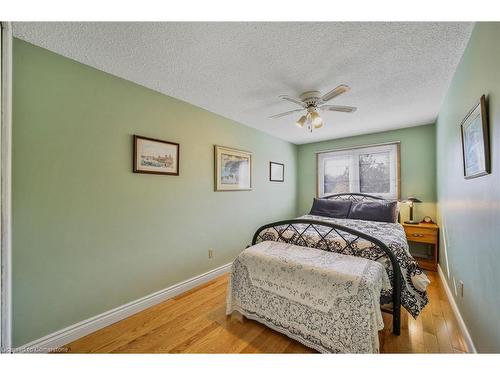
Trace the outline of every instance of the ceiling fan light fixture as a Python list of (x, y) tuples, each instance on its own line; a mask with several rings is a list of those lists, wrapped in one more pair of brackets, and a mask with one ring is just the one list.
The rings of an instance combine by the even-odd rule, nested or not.
[(302, 116), (296, 121), (296, 125), (301, 128), (303, 128), (307, 120), (307, 117), (304, 115)]

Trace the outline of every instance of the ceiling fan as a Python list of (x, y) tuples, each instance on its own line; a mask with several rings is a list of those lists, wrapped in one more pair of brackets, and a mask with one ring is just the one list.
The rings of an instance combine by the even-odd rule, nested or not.
[(317, 110), (328, 111), (332, 111), (350, 113), (356, 111), (357, 107), (330, 105), (324, 104), (336, 97), (350, 90), (349, 86), (345, 85), (339, 85), (339, 86), (323, 95), (318, 91), (308, 91), (301, 94), (299, 98), (295, 98), (288, 95), (280, 95), (279, 98), (292, 102), (301, 106), (301, 108), (270, 116), (273, 119), (279, 118), (296, 112), (307, 111), (307, 113), (303, 115), (296, 121), (296, 125), (301, 128), (305, 128), (312, 132), (314, 128), (319, 128), (323, 126), (323, 121)]

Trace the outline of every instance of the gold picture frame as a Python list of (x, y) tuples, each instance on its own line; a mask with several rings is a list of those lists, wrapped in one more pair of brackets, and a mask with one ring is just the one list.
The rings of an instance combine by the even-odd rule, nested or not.
[(222, 146), (214, 145), (214, 191), (247, 191), (252, 190), (252, 153), (250, 152)]

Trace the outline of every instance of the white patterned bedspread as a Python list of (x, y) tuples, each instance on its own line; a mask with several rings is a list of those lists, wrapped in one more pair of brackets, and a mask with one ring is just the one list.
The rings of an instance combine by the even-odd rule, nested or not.
[(338, 353), (375, 353), (379, 351), (378, 331), (384, 327), (380, 307), (380, 290), (390, 287), (388, 276), (383, 266), (379, 263), (368, 259), (329, 252), (317, 249), (270, 241), (265, 241), (244, 250), (233, 262), (227, 297), (227, 315), (236, 310), (247, 317), (258, 321), (300, 342), (321, 352)]
[[(377, 238), (387, 245), (396, 257), (402, 273), (401, 304), (415, 319), (428, 302), (426, 289), (430, 281), (410, 253), (405, 233), (401, 224), (359, 220), (326, 218), (321, 216), (305, 215), (298, 219), (304, 219), (322, 221), (340, 225), (354, 229)], [(353, 248), (346, 246), (346, 240), (349, 241), (357, 237), (344, 232), (341, 237), (333, 231), (326, 241), (332, 251), (373, 260), (383, 264), (392, 284), (393, 276), (392, 266), (389, 259), (381, 249), (367, 241), (359, 239)], [(314, 228), (307, 229), (308, 224), (294, 224), (301, 234), (300, 237), (295, 230), (287, 229), (287, 225), (282, 226), (280, 236), (272, 227), (261, 233), (263, 240), (282, 242), (284, 241), (301, 246), (316, 247), (320, 238), (318, 233)], [(381, 299), (384, 304), (392, 302), (392, 286), (383, 290)], [(318, 231), (325, 233), (331, 230), (327, 227), (318, 227)], [(323, 241), (321, 245), (327, 245)]]

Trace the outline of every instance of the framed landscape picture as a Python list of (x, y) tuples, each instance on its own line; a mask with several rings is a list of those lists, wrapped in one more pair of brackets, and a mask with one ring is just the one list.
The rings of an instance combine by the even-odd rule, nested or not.
[(275, 162), (270, 162), (270, 181), (275, 182), (284, 182), (284, 164)]
[(252, 154), (249, 152), (216, 145), (214, 149), (215, 167), (215, 191), (227, 191), (250, 190), (252, 189), (251, 180), (252, 182)]
[(134, 135), (133, 138), (133, 172), (136, 173), (154, 174), (179, 176), (179, 145), (180, 144), (161, 140)]
[(488, 124), (486, 110), (485, 96), (483, 95), (478, 103), (467, 115), (461, 124), (462, 146), (463, 153), (464, 175), (465, 179), (470, 179), (485, 175), (490, 173), (490, 162), (489, 141)]

